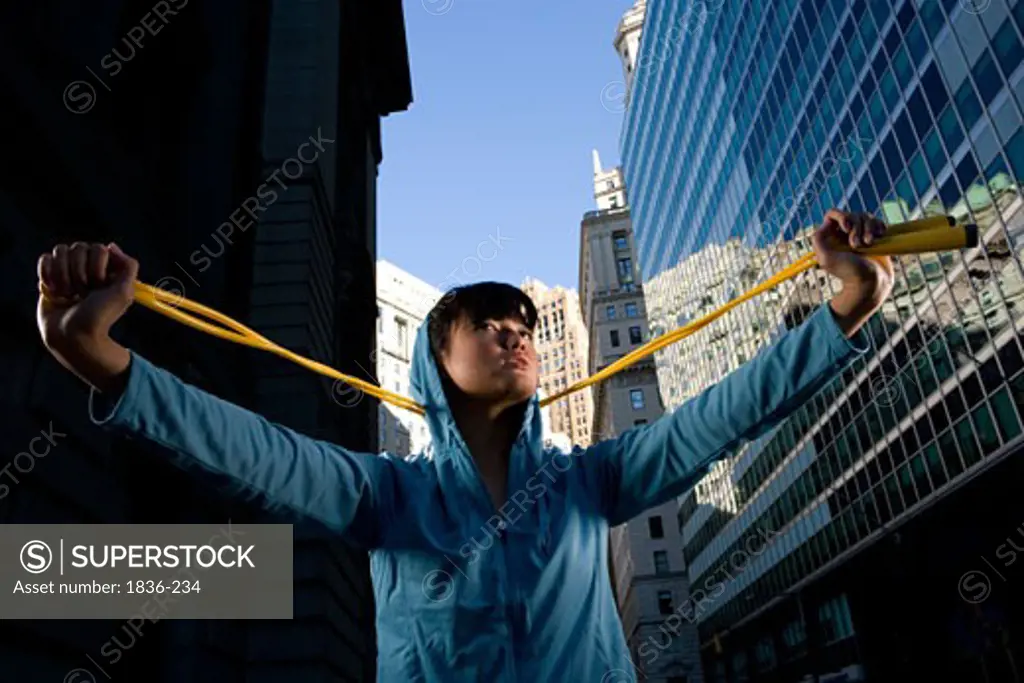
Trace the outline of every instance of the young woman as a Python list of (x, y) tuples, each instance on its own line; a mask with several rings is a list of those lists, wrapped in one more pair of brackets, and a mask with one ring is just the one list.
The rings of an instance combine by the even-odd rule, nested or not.
[(114, 245), (63, 244), (38, 259), (38, 276), (47, 296), (40, 296), (37, 319), (43, 341), (58, 361), (90, 386), (90, 416), (97, 425), (149, 441), (165, 450), (175, 464), (218, 475), (261, 496), (266, 502), (321, 521), (351, 543), (370, 550), (377, 611), (379, 681), (432, 681), (540, 682), (570, 680), (594, 683), (625, 680), (633, 668), (608, 577), (607, 530), (689, 490), (717, 460), (781, 422), (869, 347), (861, 328), (892, 290), (891, 259), (834, 250), (842, 240), (857, 248), (883, 234), (885, 227), (875, 218), (832, 210), (813, 238), (819, 265), (843, 283), (840, 294), (724, 380), (653, 423), (570, 453), (543, 448), (538, 398), (538, 361), (532, 336), (538, 313), (525, 293), (509, 285), (482, 283), (457, 289), (440, 301), (416, 337), (412, 375), (413, 397), (424, 406), (433, 441), (427, 453), (401, 460), (389, 454), (356, 453), (303, 435), (189, 385), (113, 340), (108, 331), (130, 306), (139, 264)]

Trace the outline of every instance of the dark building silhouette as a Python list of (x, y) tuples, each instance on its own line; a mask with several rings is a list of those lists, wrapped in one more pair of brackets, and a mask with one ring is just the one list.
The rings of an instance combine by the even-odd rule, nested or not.
[[(67, 683), (115, 682), (372, 681), (375, 676), (374, 616), (367, 557), (338, 542), (308, 520), (286, 518), (180, 471), (146, 444), (110, 437), (88, 422), (86, 387), (49, 357), (35, 328), (36, 259), (60, 241), (115, 241), (141, 263), (140, 279), (220, 310), (289, 349), (355, 375), (375, 349), (375, 184), (381, 160), (380, 118), (409, 106), (411, 93), (402, 8), (398, 0), (297, 2), (254, 0), (83, 3), (58, 1), (5, 4), (0, 11), (0, 87), (3, 93), (4, 160), (0, 188), (0, 301), (4, 323), (0, 338), (0, 425), (1, 523), (194, 523), (295, 522), (294, 619), (290, 621), (191, 621), (162, 619), (133, 632), (121, 621), (0, 621), (0, 682), (62, 681), (76, 667), (88, 670)], [(337, 400), (333, 381), (275, 356), (217, 339), (135, 305), (114, 330), (119, 341), (196, 386), (316, 438), (371, 452), (376, 449), (376, 402)], [(33, 438), (51, 427), (63, 435), (43, 458), (11, 461)]]

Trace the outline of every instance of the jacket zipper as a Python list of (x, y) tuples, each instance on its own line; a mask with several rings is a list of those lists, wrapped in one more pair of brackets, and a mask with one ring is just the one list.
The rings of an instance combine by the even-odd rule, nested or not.
[[(489, 511), (503, 523), (498, 509), (496, 509), (484, 482), (481, 474), (460, 433), (455, 429), (454, 434), (465, 456), (469, 461), (477, 491), (486, 503), (485, 507)], [(502, 550), (498, 566), (502, 589), (501, 599), (507, 602), (509, 585), (505, 557), (506, 549), (505, 530), (503, 526), (499, 533), (499, 540)], [(515, 635), (512, 621), (506, 607), (505, 614), (506, 624), (511, 637), (508, 649), (507, 663), (511, 672), (511, 683), (516, 683), (518, 679), (515, 657)], [(506, 491), (510, 488), (513, 459), (516, 455), (516, 449), (520, 444), (521, 438), (517, 436), (510, 453), (508, 470), (506, 474)]]

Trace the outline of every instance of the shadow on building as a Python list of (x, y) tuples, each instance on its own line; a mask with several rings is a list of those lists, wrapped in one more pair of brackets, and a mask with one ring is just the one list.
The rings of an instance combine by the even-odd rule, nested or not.
[[(141, 262), (140, 279), (222, 311), (293, 351), (355, 375), (375, 349), (376, 173), (381, 160), (380, 118), (409, 106), (411, 95), (402, 9), (398, 0), (292, 2), (261, 0), (204, 3), (173, 0), (85, 5), (76, 2), (10, 3), (0, 9), (0, 87), (4, 94), (5, 141), (0, 200), (0, 303), (5, 323), (0, 338), (0, 471), (0, 523), (214, 523), (295, 522), (293, 621), (193, 621), (159, 617), (130, 628), (124, 621), (0, 620), (0, 682), (59, 681), (77, 667), (89, 671), (66, 683), (224, 681), (372, 681), (375, 677), (374, 616), (367, 557), (339, 542), (309, 520), (286, 518), (182, 473), (149, 447), (100, 432), (88, 420), (86, 387), (54, 361), (41, 345), (35, 322), (37, 257), (61, 241), (115, 242)], [(331, 381), (284, 360), (213, 338), (135, 305), (114, 330), (117, 340), (190, 383), (315, 438), (370, 452), (376, 450), (376, 405), (368, 400), (346, 409)], [(51, 429), (66, 435), (43, 458), (12, 460), (34, 437)], [(246, 216), (245, 202), (255, 197), (260, 209)]]
[[(944, 680), (984, 683), (1008, 683), (1022, 680), (1024, 657), (1024, 623), (1019, 606), (1024, 598), (1024, 576), (1016, 563), (1024, 542), (1019, 505), (1019, 483), (1024, 475), (1024, 460), (1010, 456), (981, 474), (943, 502), (928, 509), (901, 526), (883, 532), (875, 543), (832, 571), (798, 589), (784, 593), (753, 621), (744, 622), (718, 638), (719, 653), (708, 643), (704, 653), (705, 666), (713, 672), (718, 661), (730, 662), (736, 652), (749, 652), (745, 671), (749, 681), (867, 680), (873, 683)], [(838, 595), (847, 604), (852, 630), (837, 629), (823, 617), (819, 606), (834, 602)], [(797, 647), (786, 648), (785, 629), (803, 615), (807, 633)], [(756, 661), (757, 645), (769, 633), (776, 633), (773, 659)], [(859, 678), (837, 675), (852, 661), (859, 661)]]

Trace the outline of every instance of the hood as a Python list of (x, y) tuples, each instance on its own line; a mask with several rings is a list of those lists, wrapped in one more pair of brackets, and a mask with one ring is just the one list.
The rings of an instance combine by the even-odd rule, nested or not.
[[(431, 436), (431, 456), (439, 475), (442, 487), (446, 493), (453, 493), (453, 487), (466, 490), (493, 514), (494, 506), (461, 434), (458, 429), (446, 397), (441, 379), (441, 374), (430, 347), (427, 321), (418, 328), (414, 345), (410, 381), (413, 399), (425, 407), (425, 417)], [(529, 401), (518, 436), (512, 448), (507, 489), (509, 495), (525, 486), (526, 481), (537, 472), (543, 462), (543, 428), (538, 396), (536, 392)]]

